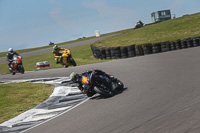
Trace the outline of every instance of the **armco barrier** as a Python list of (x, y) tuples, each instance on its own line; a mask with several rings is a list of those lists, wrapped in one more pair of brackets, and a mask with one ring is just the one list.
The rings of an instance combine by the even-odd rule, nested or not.
[(36, 63), (37, 69), (45, 68), (49, 68), (50, 67), (50, 63), (48, 61), (44, 61), (42, 62), (38, 62)]
[(174, 41), (169, 42), (171, 41), (160, 42), (152, 44), (152, 43), (137, 45), (133, 44), (128, 46), (107, 47), (95, 47), (92, 43), (91, 48), (92, 52), (94, 57), (98, 59), (109, 59), (126, 58), (138, 56), (151, 54), (155, 54), (157, 53), (171, 51), (175, 50), (179, 50), (187, 48), (200, 46), (200, 36), (198, 37), (190, 38), (179, 40), (181, 39)]

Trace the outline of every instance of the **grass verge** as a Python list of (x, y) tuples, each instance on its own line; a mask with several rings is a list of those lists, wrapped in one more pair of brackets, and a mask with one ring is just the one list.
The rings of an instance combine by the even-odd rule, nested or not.
[(25, 83), (17, 83), (1, 84), (0, 87), (0, 123), (2, 123), (24, 112), (34, 107), (42, 102), (48, 98), (52, 92), (54, 88), (54, 86), (52, 85), (36, 83), (29, 83), (23, 82)]

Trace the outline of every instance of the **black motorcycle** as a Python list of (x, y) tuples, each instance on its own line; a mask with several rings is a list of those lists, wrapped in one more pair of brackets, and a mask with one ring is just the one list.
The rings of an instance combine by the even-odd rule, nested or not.
[(124, 84), (121, 81), (114, 77), (109, 75), (100, 75), (94, 74), (92, 71), (92, 73), (84, 75), (82, 77), (81, 81), (83, 85), (82, 86), (84, 89), (85, 90), (92, 92), (95, 92), (101, 95), (106, 96), (112, 96), (114, 95), (114, 91), (117, 90), (122, 90), (124, 88)]

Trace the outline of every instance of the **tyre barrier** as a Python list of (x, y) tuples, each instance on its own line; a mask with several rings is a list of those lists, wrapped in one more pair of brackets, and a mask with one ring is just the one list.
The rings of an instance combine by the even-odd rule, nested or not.
[(111, 47), (110, 49), (111, 59), (116, 59), (115, 52), (115, 51), (114, 47)]
[(161, 51), (164, 52), (171, 51), (171, 47), (170, 42), (166, 41), (168, 42), (162, 42), (161, 45)]
[(176, 48), (177, 50), (182, 49), (181, 40), (176, 40), (175, 42)]
[(158, 53), (162, 52), (161, 49), (161, 43), (155, 43), (155, 45), (154, 43), (152, 47), (153, 53)]
[(102, 59), (106, 59), (106, 53), (105, 48), (101, 48), (100, 51), (100, 56), (101, 54), (100, 58)]
[(193, 39), (188, 39), (187, 42), (187, 46), (188, 48), (193, 47)]
[(199, 38), (193, 38), (193, 43), (194, 47), (196, 47), (200, 45), (199, 42)]
[(127, 46), (128, 57), (135, 57), (136, 56), (135, 45), (133, 44), (134, 45)]
[(175, 42), (170, 42), (171, 51), (172, 50), (176, 50), (176, 47)]
[(188, 48), (187, 45), (187, 41), (185, 40), (181, 40), (181, 43), (182, 49), (187, 48)]
[(115, 58), (121, 58), (121, 54), (120, 47), (114, 47), (113, 50), (114, 48)]
[(48, 61), (44, 61), (42, 62), (38, 62), (36, 63), (37, 69), (45, 68), (49, 68), (50, 67), (50, 63)]
[(136, 56), (143, 56), (144, 55), (144, 51), (142, 45), (135, 45)]
[(194, 47), (200, 46), (200, 36), (198, 37), (190, 38), (179, 40), (181, 39), (179, 39), (175, 41), (169, 41), (154, 43), (150, 43), (139, 45), (134, 44), (127, 46), (108, 47), (95, 47), (92, 43), (91, 48), (92, 52), (94, 57), (98, 59), (113, 59), (124, 58), (128, 58), (138, 56), (153, 54), (170, 51), (177, 50)]
[(111, 48), (107, 47), (109, 48), (105, 48), (106, 54), (106, 59), (112, 59), (111, 54)]
[(128, 48), (124, 46), (125, 47), (120, 47), (121, 55), (122, 58), (128, 58)]
[(152, 47), (150, 42), (149, 44), (145, 44), (143, 45), (143, 49), (144, 55), (154, 54), (153, 53)]

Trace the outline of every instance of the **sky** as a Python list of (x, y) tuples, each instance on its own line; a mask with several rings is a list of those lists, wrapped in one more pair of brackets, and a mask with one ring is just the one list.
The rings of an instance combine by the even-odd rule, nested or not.
[(192, 14), (200, 12), (200, 0), (148, 0), (144, 1), (140, 0), (0, 0), (0, 52), (4, 52), (11, 48), (15, 50), (45, 46), (49, 45), (49, 42), (59, 43), (78, 39), (78, 38), (95, 36), (95, 31), (99, 30), (101, 35), (102, 34), (133, 28), (137, 21), (141, 20), (145, 23), (151, 23), (151, 13), (160, 10), (171, 9), (171, 14), (175, 14), (176, 17), (180, 17), (186, 14)]

